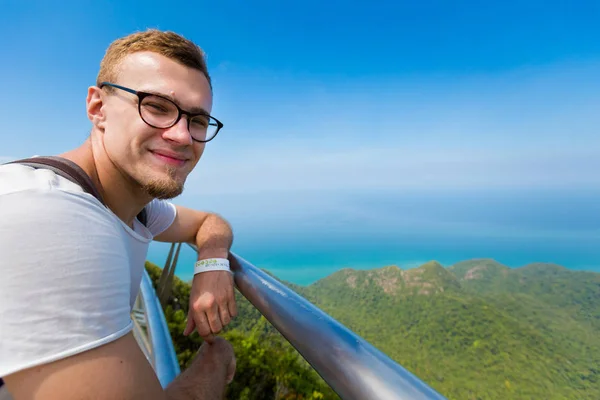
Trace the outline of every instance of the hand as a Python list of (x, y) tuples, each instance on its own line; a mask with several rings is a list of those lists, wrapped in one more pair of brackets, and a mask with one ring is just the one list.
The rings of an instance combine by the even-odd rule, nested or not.
[(195, 275), (193, 280), (191, 289), (187, 324), (183, 334), (186, 336), (192, 333), (195, 328), (200, 336), (206, 341), (210, 343), (214, 342), (214, 335), (219, 333), (237, 314), (237, 310), (235, 301), (233, 277), (231, 273), (227, 271), (210, 271), (200, 273)]
[(212, 343), (204, 342), (198, 352), (199, 360), (202, 364), (202, 367), (209, 367), (211, 372), (215, 372), (218, 368), (214, 365), (223, 365), (225, 368), (225, 383), (227, 384), (231, 383), (235, 375), (236, 369), (236, 360), (233, 347), (228, 341), (220, 337), (215, 337)]

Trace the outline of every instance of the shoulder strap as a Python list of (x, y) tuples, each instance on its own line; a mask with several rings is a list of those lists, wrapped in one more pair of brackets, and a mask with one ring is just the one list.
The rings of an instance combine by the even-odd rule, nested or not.
[[(61, 157), (53, 156), (46, 156), (44, 157), (35, 157), (8, 162), (7, 164), (11, 164), (16, 163), (29, 166), (35, 168), (40, 168), (49, 169), (61, 176), (81, 186), (84, 191), (94, 196), (101, 204), (106, 205), (101, 195), (90, 178), (84, 170), (75, 163), (70, 160)], [(137, 216), (138, 219), (145, 227), (147, 223), (147, 213), (145, 207)]]
[(137, 219), (145, 226), (147, 226), (147, 212), (145, 207), (144, 207), (141, 212), (137, 215)]
[(29, 166), (35, 168), (40, 168), (49, 169), (61, 176), (77, 184), (82, 187), (84, 191), (92, 195), (104, 205), (106, 204), (99, 192), (85, 171), (75, 163), (70, 160), (61, 157), (51, 156), (46, 157), (36, 157), (9, 162), (8, 164), (17, 163)]

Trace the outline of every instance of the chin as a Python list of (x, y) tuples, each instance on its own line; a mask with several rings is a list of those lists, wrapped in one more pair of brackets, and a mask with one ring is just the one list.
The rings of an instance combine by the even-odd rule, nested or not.
[(144, 186), (144, 190), (147, 194), (153, 198), (165, 200), (174, 198), (178, 196), (183, 192), (184, 186), (181, 184), (164, 185), (162, 184), (150, 184)]
[(180, 195), (183, 191), (185, 182), (185, 178), (182, 179), (177, 176), (177, 171), (171, 169), (168, 174), (161, 177), (155, 177), (150, 179), (142, 185), (143, 190), (150, 196), (153, 198), (162, 199), (171, 199)]

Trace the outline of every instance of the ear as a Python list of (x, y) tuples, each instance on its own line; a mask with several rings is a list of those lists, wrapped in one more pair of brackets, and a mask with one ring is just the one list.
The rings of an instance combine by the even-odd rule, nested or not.
[(105, 113), (104, 113), (102, 93), (101, 89), (96, 86), (92, 86), (88, 88), (88, 92), (86, 100), (86, 105), (87, 115), (94, 127), (99, 129), (103, 131), (105, 127)]

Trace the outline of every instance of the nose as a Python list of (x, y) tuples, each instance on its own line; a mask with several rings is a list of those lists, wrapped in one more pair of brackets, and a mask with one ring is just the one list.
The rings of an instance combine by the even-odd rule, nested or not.
[(165, 129), (162, 135), (164, 139), (169, 140), (181, 145), (189, 145), (193, 144), (193, 140), (189, 131), (188, 126), (188, 121), (187, 116), (183, 115), (180, 119), (176, 124), (169, 128)]

